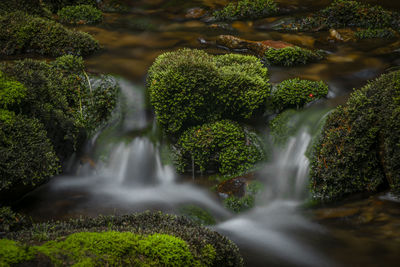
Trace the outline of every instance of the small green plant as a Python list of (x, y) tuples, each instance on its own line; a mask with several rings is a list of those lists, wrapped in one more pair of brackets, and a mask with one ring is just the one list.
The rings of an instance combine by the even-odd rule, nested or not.
[(287, 108), (295, 108), (299, 109), (309, 102), (325, 97), (328, 93), (329, 87), (322, 81), (318, 81), (302, 80), (298, 78), (286, 80), (278, 84), (273, 90), (271, 97), (271, 104), (273, 109), (276, 110), (281, 111)]
[(264, 189), (264, 185), (260, 182), (256, 181), (250, 181), (246, 186), (246, 195), (243, 197), (230, 196), (223, 200), (223, 203), (226, 208), (234, 212), (235, 213), (240, 213), (248, 210), (253, 208), (255, 204), (255, 200), (258, 193), (259, 193)]
[(219, 11), (215, 11), (214, 14), (217, 20), (227, 20), (250, 19), (255, 19), (267, 17), (277, 13), (278, 9), (276, 3), (272, 0), (240, 0), (235, 3), (230, 3), (221, 10)]
[(294, 47), (287, 47), (278, 49), (272, 48), (267, 49), (264, 55), (263, 59), (267, 65), (275, 65), (289, 67), (297, 65), (305, 64), (323, 59), (323, 53), (319, 51), (314, 51), (296, 46)]
[(102, 13), (102, 12), (95, 7), (94, 7), (90, 5), (78, 5), (74, 6), (67, 6), (58, 11), (58, 15), (62, 23), (71, 24), (93, 24), (101, 22), (103, 18)]
[(206, 124), (191, 128), (184, 132), (177, 142), (175, 154), (177, 168), (181, 172), (189, 172), (194, 164), (194, 168), (202, 172), (207, 171), (216, 171), (222, 174), (226, 174), (239, 172), (247, 170), (251, 168), (257, 163), (265, 158), (265, 154), (260, 141), (255, 134), (248, 132), (238, 124), (227, 120)]
[(395, 31), (394, 30), (385, 28), (386, 29), (367, 29), (358, 31), (355, 33), (355, 37), (360, 40), (365, 39), (379, 38), (384, 39), (391, 39), (395, 37), (396, 35)]
[(12, 211), (10, 207), (0, 207), (0, 232), (4, 232), (15, 231), (20, 229), (24, 226), (29, 225), (27, 221), (24, 216), (21, 215)]

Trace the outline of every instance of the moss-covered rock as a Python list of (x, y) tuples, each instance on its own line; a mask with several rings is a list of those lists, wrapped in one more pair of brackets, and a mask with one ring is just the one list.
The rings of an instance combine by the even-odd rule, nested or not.
[(214, 225), (216, 222), (214, 218), (210, 213), (208, 210), (200, 208), (200, 207), (193, 205), (185, 205), (185, 206), (179, 208), (179, 213), (192, 221), (197, 223), (201, 225)]
[(400, 123), (398, 119), (400, 112), (400, 72), (396, 71), (382, 76), (359, 90), (355, 91), (345, 105), (339, 107), (333, 112), (328, 117), (319, 140), (316, 144), (312, 159), (310, 177), (311, 175), (311, 188), (315, 199), (326, 201), (336, 200), (353, 193), (364, 192), (375, 192), (380, 189), (386, 188), (390, 185), (394, 189), (399, 191), (400, 185)]
[[(37, 119), (30, 119), (22, 115), (16, 115), (11, 112), (0, 109), (0, 202), (9, 201), (14, 200), (30, 191), (36, 186), (41, 184), (46, 181), (49, 177), (58, 173), (59, 169), (59, 162), (51, 143), (47, 136), (43, 126)], [(4, 121), (4, 112), (9, 113)]]
[(202, 125), (191, 128), (184, 132), (178, 141), (175, 148), (176, 163), (178, 171), (183, 172), (188, 171), (192, 171), (192, 164), (194, 164), (195, 171), (211, 171), (218, 172), (222, 174), (231, 174), (245, 171), (251, 168), (258, 162), (265, 158), (265, 154), (259, 138), (253, 133), (249, 132), (238, 124), (227, 120)]
[(396, 37), (396, 35), (395, 31), (389, 28), (385, 28), (387, 29), (366, 29), (358, 31), (355, 33), (355, 37), (360, 40), (365, 39), (379, 38), (384, 39), (391, 39)]
[(0, 239), (0, 266), (5, 267), (14, 266), (18, 264), (32, 260), (35, 256), (34, 257), (34, 252), (30, 251), (29, 247), (25, 245), (22, 245), (15, 241), (6, 239)]
[(79, 5), (75, 6), (67, 6), (58, 11), (57, 14), (59, 18), (62, 23), (71, 24), (93, 24), (101, 22), (103, 18), (102, 13), (101, 11), (94, 7), (90, 5)]
[(13, 241), (0, 241), (8, 243), (12, 242), (12, 248), (21, 247), (28, 249), (29, 255), (34, 255), (36, 262), (48, 262), (49, 257), (53, 264), (60, 266), (69, 266), (73, 264), (90, 264), (94, 266), (114, 265), (135, 266), (243, 266), (243, 260), (236, 245), (226, 238), (185, 218), (159, 213), (145, 213), (115, 217), (113, 216), (73, 220), (66, 222), (39, 224), (17, 232), (10, 232), (5, 237), (12, 240), (18, 240), (22, 243), (32, 243), (39, 232), (45, 229), (46, 235), (45, 243), (39, 246), (32, 246), (28, 248)]
[(244, 120), (262, 114), (270, 88), (267, 70), (256, 57), (232, 54), (213, 56), (199, 50), (184, 49), (173, 52), (166, 53), (158, 57), (149, 70), (149, 75), (147, 81), (151, 102), (155, 109), (157, 120), (163, 127), (166, 132), (174, 134), (179, 133), (192, 126), (222, 119)]
[(324, 56), (323, 52), (319, 51), (314, 51), (296, 46), (294, 47), (287, 47), (278, 49), (274, 48), (270, 48), (266, 50), (264, 54), (263, 59), (267, 65), (275, 65), (289, 67), (296, 65), (306, 64), (308, 63), (317, 61), (322, 59)]
[(299, 20), (295, 22), (284, 26), (283, 28), (295, 30), (321, 30), (335, 28), (358, 27), (367, 29), (369, 28), (376, 29), (392, 27), (397, 28), (399, 27), (399, 15), (395, 12), (387, 10), (378, 5), (372, 6), (368, 4), (350, 0), (335, 0), (332, 4), (327, 7), (308, 17)]
[(7, 55), (11, 55), (31, 52), (43, 55), (58, 56), (65, 54), (81, 55), (82, 56), (90, 55), (99, 50), (99, 45), (97, 41), (93, 39), (90, 35), (86, 33), (68, 29), (56, 22), (43, 18), (32, 16), (22, 12), (15, 12), (0, 16), (0, 54)]
[(213, 15), (214, 15), (217, 20), (230, 20), (251, 19), (255, 19), (267, 17), (276, 14), (278, 10), (276, 3), (272, 0), (240, 0), (234, 3), (230, 3), (221, 10), (219, 11), (215, 11)]
[(328, 86), (322, 81), (316, 81), (304, 80), (297, 78), (286, 80), (278, 84), (273, 88), (271, 96), (271, 108), (274, 110), (281, 111), (287, 108), (296, 108), (298, 109), (302, 107), (306, 104), (315, 100), (325, 97), (328, 93)]

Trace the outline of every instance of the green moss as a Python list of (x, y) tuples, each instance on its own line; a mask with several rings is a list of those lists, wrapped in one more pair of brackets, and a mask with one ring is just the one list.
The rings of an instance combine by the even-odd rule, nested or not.
[(21, 115), (16, 115), (10, 120), (0, 121), (0, 202), (5, 201), (9, 201), (25, 193), (37, 185), (41, 184), (49, 177), (58, 173), (59, 169), (59, 163), (50, 141), (47, 137), (43, 126), (37, 119), (29, 119)]
[(366, 30), (361, 30), (356, 32), (355, 35), (356, 38), (360, 40), (363, 39), (382, 38), (380, 39), (391, 39), (395, 37), (396, 35), (395, 31), (391, 29), (364, 29)]
[(71, 54), (85, 56), (93, 53), (100, 49), (97, 41), (92, 38), (89, 34), (67, 29), (60, 24), (50, 20), (32, 16), (22, 12), (14, 12), (0, 17), (0, 48), (1, 54), (10, 55), (31, 52), (37, 53), (42, 55), (59, 56), (65, 54)]
[(335, 28), (358, 27), (368, 29), (368, 28), (379, 29), (390, 27), (399, 28), (398, 21), (399, 17), (397, 13), (383, 9), (382, 7), (377, 5), (373, 6), (360, 2), (349, 0), (335, 0), (332, 4), (313, 15), (299, 20), (292, 24), (284, 26), (283, 28), (299, 30), (319, 30)]
[(246, 195), (242, 197), (230, 196), (225, 199), (224, 199), (223, 203), (225, 207), (235, 213), (240, 213), (248, 210), (253, 208), (255, 204), (255, 201), (257, 194), (263, 190), (264, 186), (263, 184), (257, 181), (252, 181), (246, 185)]
[(297, 127), (296, 126), (291, 119), (293, 118), (293, 117), (297, 112), (298, 111), (291, 109), (289, 109), (279, 114), (271, 120), (269, 121), (270, 135), (274, 144), (282, 145), (285, 144), (289, 137), (294, 135), (297, 131)]
[(39, 0), (4, 0), (0, 1), (0, 15), (4, 15), (13, 12), (17, 11), (21, 11), (34, 15), (44, 16), (47, 17), (51, 17), (51, 12), (48, 8), (48, 7), (43, 1)]
[(273, 110), (281, 111), (287, 108), (296, 108), (298, 109), (302, 107), (306, 104), (315, 100), (325, 97), (328, 93), (329, 87), (322, 81), (318, 81), (302, 80), (298, 78), (286, 80), (280, 83), (273, 89), (271, 97), (271, 106)]
[(9, 106), (17, 105), (21, 103), (21, 100), (25, 98), (27, 89), (20, 83), (11, 79), (6, 77), (4, 73), (0, 71), (0, 108), (4, 108), (5, 110)]
[(32, 248), (36, 253), (35, 263), (42, 264), (46, 263), (58, 266), (61, 261), (63, 265), (71, 265), (75, 263), (80, 265), (89, 264), (96, 266), (201, 266), (243, 266), (243, 260), (236, 245), (218, 233), (197, 224), (183, 217), (163, 214), (159, 212), (152, 213), (147, 212), (143, 213), (120, 216), (100, 216), (95, 218), (79, 219), (62, 222), (45, 223), (27, 228), (17, 232), (7, 233), (7, 237), (29, 243), (37, 243), (35, 236), (38, 231), (46, 231), (46, 240), (52, 240), (38, 247)]
[(255, 19), (267, 17), (276, 14), (278, 10), (276, 3), (272, 0), (240, 0), (234, 3), (230, 3), (221, 10), (213, 13), (217, 20), (229, 20), (250, 19)]
[(197, 223), (201, 225), (214, 225), (216, 222), (213, 216), (206, 210), (194, 205), (187, 205), (180, 208), (179, 211), (180, 214)]
[[(94, 0), (42, 0), (49, 8), (51, 11), (55, 13), (61, 9), (68, 6), (83, 5), (97, 6), (97, 3), (100, 1)], [(101, 0), (103, 1), (105, 0)]]
[(151, 104), (154, 106), (158, 122), (162, 125), (166, 132), (172, 134), (179, 133), (192, 126), (222, 119), (242, 120), (251, 118), (262, 114), (270, 88), (268, 81), (267, 71), (258, 59), (252, 56), (237, 55), (231, 54), (220, 56), (213, 56), (199, 50), (184, 49), (174, 52), (165, 53), (158, 57), (149, 70), (149, 75), (147, 81)]
[(23, 246), (14, 241), (6, 239), (0, 239), (0, 266), (2, 267), (6, 267), (13, 266), (16, 264), (28, 261), (34, 258), (34, 256), (33, 252), (29, 250), (27, 246)]
[(201, 126), (194, 127), (185, 131), (177, 142), (175, 154), (177, 168), (180, 172), (191, 171), (193, 162), (195, 170), (206, 171), (217, 171), (222, 174), (234, 173), (247, 170), (251, 168), (258, 162), (264, 159), (265, 155), (260, 140), (254, 134), (250, 133), (236, 123), (224, 120), (213, 123), (205, 124)]
[(287, 47), (278, 49), (272, 48), (267, 49), (264, 55), (263, 59), (267, 65), (277, 65), (281, 66), (290, 67), (296, 65), (305, 64), (316, 61), (321, 60), (323, 56), (322, 52), (318, 51), (314, 51), (307, 49), (301, 48), (296, 46), (294, 47)]
[(103, 18), (102, 13), (101, 11), (94, 7), (90, 5), (78, 5), (76, 6), (69, 6), (65, 7), (58, 11), (58, 15), (60, 20), (62, 23), (71, 24), (93, 24), (101, 22)]
[(333, 112), (328, 117), (319, 140), (316, 144), (311, 165), (311, 187), (315, 199), (325, 201), (332, 201), (353, 193), (364, 192), (375, 192), (390, 185), (395, 189), (400, 188), (400, 163), (400, 152), (398, 151), (400, 135), (400, 125), (398, 121), (399, 109), (399, 103), (396, 99), (400, 98), (400, 72), (396, 71), (382, 76), (359, 90), (353, 93), (346, 105), (339, 107)]

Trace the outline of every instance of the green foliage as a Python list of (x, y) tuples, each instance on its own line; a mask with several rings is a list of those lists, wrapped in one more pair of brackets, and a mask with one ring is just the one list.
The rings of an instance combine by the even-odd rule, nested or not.
[(0, 232), (2, 232), (15, 231), (20, 229), (25, 226), (28, 226), (29, 224), (25, 218), (21, 215), (12, 211), (10, 207), (0, 207)]
[(383, 9), (380, 5), (372, 6), (368, 4), (350, 0), (335, 0), (331, 5), (311, 16), (299, 20), (295, 23), (290, 25), (285, 25), (284, 28), (299, 30), (319, 30), (333, 28), (358, 27), (368, 29), (379, 29), (391, 27), (395, 28), (399, 26), (398, 23), (399, 17), (397, 13)]
[(287, 47), (278, 49), (272, 48), (267, 49), (264, 55), (263, 59), (267, 65), (276, 65), (288, 67), (301, 64), (305, 64), (316, 61), (321, 60), (323, 56), (322, 52), (318, 51), (314, 51), (296, 46), (294, 47)]
[(206, 210), (194, 205), (188, 205), (181, 207), (179, 210), (180, 214), (181, 214), (191, 220), (201, 225), (214, 225), (216, 222), (214, 218), (209, 212), (210, 211)]
[(395, 31), (389, 28), (384, 28), (386, 29), (366, 29), (358, 31), (355, 33), (355, 37), (360, 40), (363, 39), (381, 38), (382, 39), (391, 39), (395, 37), (396, 35)]
[(26, 187), (31, 188), (44, 182), (49, 177), (58, 173), (59, 169), (59, 163), (50, 141), (46, 136), (46, 132), (42, 124), (36, 119), (29, 119), (22, 115), (16, 115), (10, 119), (12, 120), (0, 121), (0, 201), (9, 200), (22, 193), (26, 193)]
[(355, 91), (351, 96), (346, 105), (339, 107), (329, 115), (323, 129), (321, 137), (316, 144), (312, 158), (310, 175), (312, 179), (311, 186), (315, 199), (325, 201), (336, 200), (352, 193), (363, 192), (376, 192), (379, 188), (383, 188), (389, 184), (397, 191), (400, 187), (400, 153), (398, 149), (400, 141), (400, 124), (398, 120), (400, 92), (400, 72), (396, 71), (382, 76), (359, 90)]
[(292, 121), (293, 116), (297, 113), (297, 111), (292, 109), (288, 109), (281, 113), (276, 116), (276, 117), (269, 121), (270, 135), (274, 144), (282, 145), (285, 144), (289, 137), (292, 136), (297, 132), (297, 128)]
[(58, 11), (58, 15), (62, 23), (73, 24), (93, 24), (101, 22), (103, 18), (102, 13), (101, 11), (94, 7), (90, 5), (79, 5), (75, 6), (69, 6), (65, 7)]
[(217, 20), (228, 20), (251, 19), (255, 19), (267, 17), (277, 13), (278, 9), (276, 4), (273, 0), (240, 0), (234, 3), (230, 3), (221, 10), (219, 11), (215, 11), (213, 15), (215, 16)]
[(20, 104), (22, 99), (24, 99), (26, 92), (27, 89), (20, 83), (6, 77), (3, 72), (0, 71), (0, 108), (8, 109), (7, 108), (7, 107)]
[(56, 68), (65, 72), (72, 73), (78, 73), (84, 70), (84, 62), (82, 58), (83, 57), (79, 57), (71, 55), (63, 55), (63, 56), (56, 58), (51, 64), (56, 67)]
[(0, 16), (6, 14), (17, 11), (21, 11), (34, 15), (49, 17), (51, 17), (51, 12), (48, 8), (48, 7), (43, 1), (39, 0), (4, 0), (0, 1)]
[[(48, 7), (51, 11), (55, 13), (61, 9), (68, 6), (80, 5), (84, 5), (97, 6), (97, 2), (100, 2), (96, 0), (42, 0)], [(103, 1), (105, 0), (101, 0)]]
[(228, 174), (248, 170), (258, 162), (264, 159), (265, 155), (259, 139), (253, 134), (248, 132), (238, 124), (227, 120), (223, 120), (216, 122), (194, 127), (189, 129), (182, 134), (177, 143), (175, 154), (178, 171), (182, 172), (191, 170), (192, 164), (202, 172), (207, 170), (210, 171), (218, 171), (222, 174)]
[(281, 111), (287, 108), (295, 108), (299, 109), (309, 102), (325, 97), (328, 93), (328, 86), (322, 81), (318, 81), (302, 80), (298, 78), (286, 80), (280, 83), (273, 89), (271, 97), (271, 109)]
[(192, 126), (222, 119), (244, 120), (262, 114), (270, 88), (268, 81), (267, 71), (258, 59), (252, 56), (237, 55), (231, 54), (219, 56), (213, 56), (199, 50), (183, 49), (175, 52), (164, 53), (157, 58), (149, 70), (149, 75), (147, 81), (151, 103), (154, 107), (158, 121), (167, 133), (179, 133)]
[(4, 239), (0, 239), (0, 267), (4, 267), (15, 266), (16, 264), (28, 261), (34, 258), (34, 255), (32, 251), (30, 251), (28, 247), (20, 245), (18, 242), (12, 240)]
[(68, 29), (56, 22), (46, 19), (32, 16), (22, 12), (14, 12), (0, 17), (0, 54), (11, 55), (29, 52), (33, 52), (41, 55), (58, 56), (65, 54), (69, 54), (85, 56), (93, 53), (100, 49), (97, 41), (92, 38), (89, 34)]

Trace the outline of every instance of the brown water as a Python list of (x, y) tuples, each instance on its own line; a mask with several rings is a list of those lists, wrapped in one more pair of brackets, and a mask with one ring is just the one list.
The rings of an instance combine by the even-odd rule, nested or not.
[[(90, 71), (116, 74), (138, 85), (138, 90), (143, 90), (147, 70), (157, 56), (164, 52), (186, 47), (204, 49), (211, 53), (226, 53), (226, 50), (210, 45), (201, 44), (198, 40), (205, 40), (212, 44), (219, 34), (230, 34), (252, 40), (281, 40), (305, 47), (325, 50), (329, 55), (321, 62), (293, 68), (270, 68), (270, 77), (272, 82), (278, 82), (284, 79), (298, 77), (316, 80), (323, 80), (330, 85), (330, 95), (323, 105), (333, 107), (344, 102), (353, 88), (358, 88), (365, 84), (368, 79), (372, 79), (385, 72), (400, 65), (400, 55), (392, 52), (400, 46), (399, 40), (332, 43), (327, 40), (329, 33), (282, 33), (271, 30), (271, 25), (285, 16), (254, 21), (243, 21), (217, 26), (205, 19), (198, 20), (184, 18), (187, 10), (194, 7), (201, 7), (208, 11), (219, 7), (230, 1), (194, 0), (143, 0), (139, 1), (126, 1), (131, 7), (130, 12), (125, 14), (106, 14), (104, 22), (96, 26), (81, 26), (78, 30), (87, 31), (97, 38), (103, 47), (102, 51), (86, 60), (86, 64)], [(295, 239), (299, 243), (313, 248), (314, 252), (309, 254), (319, 256), (308, 259), (299, 255), (287, 255), (283, 257), (298, 259), (287, 261), (281, 259), (285, 251), (284, 246), (279, 253), (269, 253), (268, 246), (257, 246), (250, 242), (236, 236), (221, 226), (221, 230), (239, 244), (248, 266), (379, 266), (398, 266), (400, 259), (400, 204), (394, 199), (383, 194), (360, 200), (354, 200), (333, 206), (302, 211), (298, 217), (284, 216), (278, 225), (293, 220), (293, 224), (287, 229), (272, 225), (270, 229), (276, 229)], [(111, 197), (97, 195), (93, 197), (90, 190), (84, 186), (54, 190), (51, 183), (27, 197), (20, 205), (22, 211), (38, 220), (59, 219), (80, 216), (94, 216), (100, 213), (104, 214), (121, 213), (137, 210), (162, 208), (173, 211), (173, 204), (156, 202), (142, 206), (139, 204), (134, 207), (128, 202), (122, 202)], [(327, 0), (316, 1), (310, 0), (277, 0), (279, 4), (295, 15), (305, 14), (328, 4)], [(365, 2), (378, 3), (386, 7), (400, 10), (400, 1), (371, 1)], [(231, 217), (218, 210), (213, 214), (220, 214), (220, 221), (227, 220)], [(179, 190), (193, 191), (191, 187), (183, 187)], [(215, 201), (215, 196), (208, 194), (209, 201)], [(172, 196), (165, 195), (165, 203)], [(252, 218), (257, 218), (257, 214), (248, 214)], [(300, 225), (314, 225), (308, 229)], [(262, 217), (266, 224), (269, 218)], [(277, 214), (273, 212), (268, 215), (272, 217)], [(242, 232), (252, 231), (246, 228)]]

